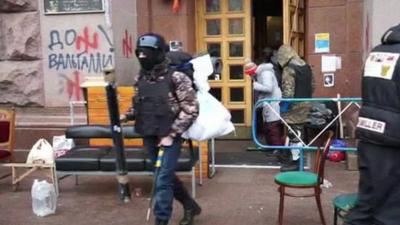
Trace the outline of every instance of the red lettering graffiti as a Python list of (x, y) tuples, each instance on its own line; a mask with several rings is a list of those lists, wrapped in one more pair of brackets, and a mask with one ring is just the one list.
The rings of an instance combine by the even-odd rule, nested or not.
[(81, 50), (81, 44), (83, 44), (85, 49), (84, 52), (87, 53), (89, 52), (89, 48), (98, 49), (98, 36), (97, 32), (94, 32), (93, 35), (93, 40), (94, 41), (90, 42), (89, 31), (88, 27), (85, 27), (84, 30), (83, 36), (79, 35), (77, 36), (76, 43), (76, 48), (77, 50)]
[(80, 83), (80, 75), (78, 71), (75, 71), (73, 75), (74, 75), (73, 80), (71, 79), (67, 79), (67, 85), (66, 83), (67, 89), (67, 93), (70, 100), (72, 100), (75, 96), (75, 100), (79, 101), (82, 100), (81, 90)]
[(132, 54), (132, 37), (130, 34), (128, 38), (128, 32), (129, 31), (125, 30), (125, 36), (122, 41), (122, 45), (123, 55), (127, 58), (129, 58)]

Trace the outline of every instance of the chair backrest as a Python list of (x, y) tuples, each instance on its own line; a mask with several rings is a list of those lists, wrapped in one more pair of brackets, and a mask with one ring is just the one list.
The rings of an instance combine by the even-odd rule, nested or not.
[(314, 172), (318, 174), (318, 183), (321, 184), (323, 183), (324, 179), (325, 162), (330, 149), (331, 144), (334, 133), (333, 131), (329, 130), (325, 132), (324, 145), (323, 147), (319, 147), (319, 148), (316, 153), (315, 164)]
[(10, 109), (0, 109), (0, 149), (8, 151), (12, 154), (13, 148), (14, 150), (15, 138), (15, 111)]

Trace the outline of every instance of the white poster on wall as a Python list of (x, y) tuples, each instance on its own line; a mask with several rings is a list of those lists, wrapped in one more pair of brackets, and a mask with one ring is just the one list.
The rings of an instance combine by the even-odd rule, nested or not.
[(323, 55), (321, 58), (321, 71), (324, 72), (335, 72), (337, 68), (337, 57), (333, 55)]

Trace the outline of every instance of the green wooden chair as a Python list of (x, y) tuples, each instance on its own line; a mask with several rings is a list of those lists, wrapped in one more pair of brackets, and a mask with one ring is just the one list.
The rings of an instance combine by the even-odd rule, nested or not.
[(358, 198), (358, 194), (356, 193), (350, 193), (348, 194), (342, 194), (337, 196), (333, 199), (334, 215), (334, 225), (337, 225), (338, 218), (339, 216), (342, 220), (343, 219), (346, 213), (355, 206), (356, 203)]
[[(327, 225), (326, 224), (323, 214), (320, 195), (322, 191), (320, 187), (324, 180), (324, 175), (325, 161), (330, 148), (331, 142), (334, 132), (332, 131), (325, 132), (324, 143), (325, 143), (323, 148), (319, 148), (316, 152), (315, 165), (313, 172), (303, 171), (299, 171), (281, 172), (275, 176), (275, 183), (279, 185), (278, 191), (280, 192), (280, 200), (279, 209), (278, 224), (281, 225), (283, 224), (284, 198), (285, 196), (296, 197), (315, 197), (318, 208), (321, 221), (323, 225)], [(288, 188), (295, 189), (312, 189), (315, 191), (313, 193), (306, 195), (298, 195), (286, 192)]]

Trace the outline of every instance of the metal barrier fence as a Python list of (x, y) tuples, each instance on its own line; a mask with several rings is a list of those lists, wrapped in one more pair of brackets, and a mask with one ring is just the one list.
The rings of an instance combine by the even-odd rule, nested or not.
[[(252, 126), (252, 137), (254, 142), (258, 148), (263, 149), (276, 149), (281, 150), (300, 149), (300, 168), (302, 169), (304, 166), (304, 155), (303, 150), (314, 151), (319, 148), (316, 146), (311, 146), (328, 128), (340, 118), (344, 112), (354, 105), (360, 108), (360, 104), (357, 104), (363, 100), (360, 98), (336, 98), (296, 98), (274, 99), (269, 99), (267, 98), (258, 100), (255, 105), (253, 109)], [(276, 101), (295, 102), (327, 102), (332, 101), (340, 103), (344, 102), (347, 103), (346, 107), (338, 109), (338, 114), (327, 124), (325, 126), (309, 143), (305, 143), (301, 138), (280, 115), (280, 113), (276, 112), (273, 108), (270, 103), (273, 102), (278, 102)], [(257, 119), (257, 109), (262, 107), (266, 104), (273, 113), (279, 117), (282, 123), (286, 126), (289, 131), (296, 136), (298, 140), (302, 143), (302, 146), (276, 146), (266, 145), (262, 143), (258, 140), (257, 133), (257, 127), (256, 123)], [(332, 145), (331, 150), (342, 151), (357, 151), (357, 147), (333, 147)]]

